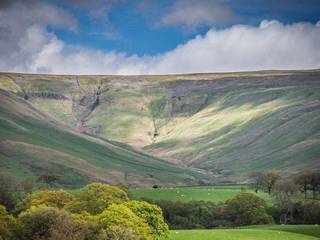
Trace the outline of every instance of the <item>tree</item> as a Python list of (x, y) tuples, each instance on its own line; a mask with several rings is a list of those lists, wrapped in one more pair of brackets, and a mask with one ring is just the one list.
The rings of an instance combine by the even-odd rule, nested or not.
[(104, 210), (110, 205), (114, 203), (119, 204), (128, 201), (128, 197), (126, 193), (122, 190), (116, 187), (107, 184), (97, 183), (92, 183), (80, 189), (78, 193), (75, 193), (74, 200), (67, 204), (66, 208), (75, 213), (79, 213), (83, 211), (86, 211), (91, 214), (96, 214), (100, 213)]
[(13, 239), (15, 232), (16, 225), (16, 221), (14, 217), (8, 214), (8, 213), (3, 205), (0, 205), (0, 240), (9, 240)]
[(258, 192), (263, 186), (265, 179), (265, 175), (263, 173), (259, 172), (255, 172), (250, 175), (251, 185), (255, 192), (258, 193)]
[(265, 187), (269, 195), (270, 195), (274, 186), (277, 181), (281, 178), (279, 173), (275, 171), (270, 171), (265, 173), (264, 172), (263, 181), (264, 182), (263, 184)]
[(271, 223), (273, 218), (267, 214), (266, 209), (266, 202), (261, 198), (251, 193), (240, 193), (232, 199), (227, 202), (225, 207), (223, 211), (225, 215), (225, 217), (229, 220), (236, 226), (248, 225), (263, 224)]
[(320, 186), (320, 171), (313, 171), (311, 175), (311, 179), (310, 184), (312, 192), (313, 200), (317, 199), (316, 198), (316, 194), (318, 190), (319, 192)]
[(4, 205), (6, 208), (6, 209), (10, 211), (11, 210), (15, 207), (17, 200), (17, 196), (14, 194), (19, 192), (20, 188), (18, 180), (14, 177), (10, 175), (6, 174), (0, 173), (0, 204)]
[(165, 237), (167, 237), (169, 232), (167, 224), (164, 221), (163, 214), (161, 208), (155, 205), (148, 203), (144, 201), (131, 201), (124, 204), (127, 207), (140, 218), (144, 219), (151, 229), (153, 235), (158, 239)]
[(55, 207), (59, 209), (62, 209), (67, 203), (71, 202), (72, 198), (71, 194), (63, 190), (54, 191), (52, 190), (43, 190), (41, 191), (37, 191), (30, 194), (18, 205), (16, 211), (19, 212), (26, 210), (32, 206), (38, 206), (43, 205), (51, 207)]
[(302, 188), (301, 189), (301, 190), (304, 194), (305, 202), (307, 198), (307, 193), (311, 186), (312, 178), (312, 172), (307, 170), (303, 172), (294, 178), (295, 183)]
[[(118, 205), (116, 204), (112, 204), (106, 209), (101, 213), (91, 218), (95, 221), (104, 229), (106, 234), (108, 238), (106, 239), (115, 240), (119, 239), (134, 240), (150, 240), (154, 239), (152, 232), (149, 226), (143, 219), (139, 217), (135, 214), (129, 208), (122, 204)], [(126, 234), (126, 238), (121, 238), (122, 234)]]
[(24, 240), (36, 239), (51, 240), (84, 240), (88, 238), (86, 238), (87, 229), (86, 224), (75, 221), (74, 217), (69, 213), (62, 209), (58, 209), (53, 207), (42, 206), (34, 207), (34, 206), (22, 213), (18, 216), (18, 220), (20, 224), (20, 230), (18, 234), (18, 238)]
[(49, 185), (50, 186), (54, 185), (52, 184), (58, 181), (59, 179), (60, 181), (60, 177), (56, 175), (49, 173), (45, 173), (47, 174), (43, 174), (38, 177), (38, 181), (41, 182), (43, 182)]
[(290, 180), (280, 180), (282, 181), (278, 181), (275, 185), (273, 194), (275, 198), (276, 203), (279, 207), (281, 212), (279, 222), (285, 224), (289, 223), (287, 222), (289, 221), (293, 222), (293, 214), (295, 202), (294, 200), (294, 196), (296, 193), (298, 188), (294, 181)]

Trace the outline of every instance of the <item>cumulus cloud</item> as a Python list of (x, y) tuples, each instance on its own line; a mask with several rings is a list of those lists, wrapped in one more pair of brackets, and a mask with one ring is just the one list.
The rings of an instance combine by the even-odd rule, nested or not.
[(38, 1), (27, 0), (25, 1), (11, 1), (5, 4), (2, 4), (0, 10), (0, 70), (6, 70), (23, 69), (28, 70), (27, 65), (30, 65), (37, 56), (37, 53), (41, 52), (43, 46), (49, 37), (47, 29), (48, 26), (52, 26), (69, 30), (70, 31), (77, 31), (77, 22), (73, 17), (63, 10), (47, 3)]
[(225, 23), (229, 23), (237, 18), (226, 1), (222, 0), (215, 1), (207, 0), (200, 0), (196, 1), (190, 0), (176, 0), (172, 8), (167, 14), (163, 15), (159, 23), (161, 25), (177, 26), (181, 26), (187, 30), (191, 31), (194, 30), (199, 26), (213, 26), (217, 24)]
[[(0, 71), (37, 72), (68, 74), (157, 74), (203, 72), (240, 71), (249, 70), (280, 69), (297, 69), (320, 68), (320, 24), (300, 23), (285, 25), (277, 21), (262, 21), (259, 26), (237, 25), (221, 30), (211, 29), (204, 35), (199, 35), (184, 44), (179, 45), (173, 50), (157, 55), (146, 55), (141, 57), (120, 52), (107, 52), (72, 46), (67, 45), (53, 33), (48, 31), (47, 26), (51, 25), (63, 27), (73, 30), (77, 28), (73, 18), (62, 10), (46, 4), (41, 3), (35, 7), (52, 9), (48, 15), (42, 15), (35, 10), (33, 15), (23, 16), (19, 19), (15, 18), (24, 12), (26, 5), (12, 6), (0, 10)], [(9, 18), (10, 22), (2, 21)]]

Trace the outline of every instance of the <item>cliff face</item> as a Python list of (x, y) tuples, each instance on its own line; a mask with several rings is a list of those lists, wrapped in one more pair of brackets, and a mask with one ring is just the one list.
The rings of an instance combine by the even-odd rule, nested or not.
[(270, 72), (160, 76), (58, 76), (11, 74), (3, 74), (0, 87), (12, 92), (28, 101), (32, 106), (59, 121), (84, 133), (132, 145), (176, 163), (206, 171), (212, 176), (221, 177), (232, 180), (237, 179), (244, 179), (249, 172), (271, 169), (279, 169), (292, 172), (306, 168), (320, 168), (320, 71), (282, 72)]

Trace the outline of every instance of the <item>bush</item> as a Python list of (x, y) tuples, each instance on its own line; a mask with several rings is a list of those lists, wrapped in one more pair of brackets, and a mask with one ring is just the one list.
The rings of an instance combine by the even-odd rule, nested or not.
[(66, 240), (82, 240), (86, 239), (89, 229), (86, 222), (76, 221), (74, 217), (69, 213), (64, 210), (61, 210), (53, 207), (41, 206), (36, 207), (32, 207), (19, 215), (18, 220), (20, 228), (18, 234), (19, 239), (23, 239), (28, 240), (32, 239), (61, 240), (61, 239)]
[(145, 220), (151, 229), (153, 235), (158, 239), (162, 238), (163, 237), (167, 237), (169, 232), (167, 224), (164, 222), (163, 215), (161, 208), (155, 205), (148, 203), (144, 201), (131, 201), (124, 204), (127, 207), (134, 213), (139, 217), (144, 220)]
[(87, 211), (89, 213), (94, 215), (100, 213), (104, 210), (110, 205), (114, 203), (119, 204), (128, 201), (128, 196), (124, 191), (119, 188), (111, 186), (107, 184), (97, 183), (92, 183), (80, 189), (78, 193), (75, 195), (74, 200), (67, 205), (67, 209), (75, 213), (79, 213), (83, 211)]
[(107, 238), (111, 240), (121, 239), (132, 240), (150, 240), (154, 239), (152, 235), (152, 232), (148, 224), (142, 219), (132, 212), (129, 208), (124, 205), (120, 205), (112, 204), (108, 208), (98, 215), (94, 216), (92, 219), (100, 225), (105, 231)]
[(16, 211), (20, 212), (24, 211), (33, 206), (38, 206), (43, 205), (51, 207), (55, 207), (59, 209), (61, 209), (68, 203), (72, 200), (72, 195), (67, 192), (63, 190), (56, 191), (50, 190), (44, 190), (42, 191), (38, 191), (34, 192), (29, 195), (19, 204), (18, 205)]
[(267, 224), (272, 222), (272, 217), (267, 214), (266, 208), (266, 204), (264, 200), (254, 194), (250, 193), (240, 193), (232, 199), (228, 201), (223, 211), (226, 218), (230, 221), (236, 226), (248, 225)]
[(15, 231), (16, 225), (16, 221), (14, 217), (8, 214), (4, 206), (0, 205), (0, 240), (8, 240), (13, 239)]

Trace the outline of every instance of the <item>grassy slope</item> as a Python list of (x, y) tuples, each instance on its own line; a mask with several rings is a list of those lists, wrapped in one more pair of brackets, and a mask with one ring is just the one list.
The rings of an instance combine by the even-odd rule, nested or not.
[[(244, 190), (246, 191), (253, 192), (248, 189), (242, 189), (238, 186), (216, 186), (214, 187), (202, 187), (180, 188), (153, 189), (140, 189), (142, 188), (134, 189), (130, 189), (131, 194), (132, 192), (133, 197), (138, 199), (143, 198), (150, 198), (154, 200), (160, 200), (181, 201), (193, 201), (191, 200), (200, 201), (220, 202), (224, 202), (229, 199), (230, 199), (240, 193)], [(269, 201), (269, 196), (265, 193), (260, 193), (260, 191), (257, 195)]]
[[(286, 172), (293, 172), (306, 168), (320, 168), (320, 71), (315, 71), (271, 71), (265, 72), (217, 74), (205, 74), (158, 76), (78, 76), (80, 87), (76, 82), (77, 76), (61, 76), (4, 74), (0, 75), (0, 87), (11, 91), (32, 93), (47, 92), (58, 93), (68, 97), (67, 101), (37, 97), (32, 97), (28, 100), (37, 108), (73, 127), (77, 126), (82, 114), (92, 102), (96, 89), (101, 86), (100, 104), (85, 120), (85, 125), (100, 128), (99, 136), (113, 140), (128, 143), (145, 149), (151, 153), (179, 163), (206, 170), (212, 176), (226, 180), (244, 179), (248, 172), (260, 170), (277, 169)], [(153, 140), (154, 122), (160, 135)]]
[(283, 239), (290, 240), (313, 240), (320, 239), (317, 237), (289, 232), (273, 230), (253, 229), (227, 229), (225, 230), (189, 230), (171, 231), (170, 235), (168, 240), (202, 240), (206, 239), (207, 240), (218, 240), (222, 239), (235, 240), (285, 240)]
[(258, 226), (254, 226), (244, 227), (246, 228), (270, 230), (281, 231), (296, 233), (306, 235), (312, 236), (320, 238), (320, 226), (316, 225), (256, 225)]
[(78, 133), (56, 121), (39, 111), (28, 102), (14, 94), (0, 90), (0, 169), (1, 171), (23, 177), (28, 176), (38, 176), (41, 174), (49, 172), (61, 176), (60, 183), (65, 186), (75, 187), (83, 184), (90, 180), (101, 180), (115, 183), (124, 182), (136, 186), (141, 186), (156, 183), (169, 184), (175, 184), (184, 183), (190, 181), (194, 172), (181, 168), (160, 159), (153, 157), (124, 145), (110, 142)]

